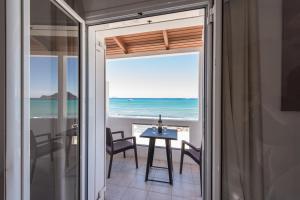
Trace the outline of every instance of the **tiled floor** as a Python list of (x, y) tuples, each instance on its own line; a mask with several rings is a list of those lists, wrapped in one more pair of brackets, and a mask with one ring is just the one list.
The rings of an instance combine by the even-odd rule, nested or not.
[[(150, 181), (146, 182), (144, 181), (146, 160), (139, 157), (139, 169), (135, 168), (134, 158), (123, 158), (120, 153), (120, 156), (114, 157), (111, 174), (111, 178), (107, 180), (107, 189), (105, 199), (108, 200), (197, 200), (201, 200), (200, 189), (200, 183), (199, 166), (192, 164), (184, 164), (182, 176), (179, 173), (179, 163), (173, 163), (174, 167), (174, 182), (173, 186), (165, 183), (159, 183)], [(168, 180), (167, 170), (161, 169), (156, 169), (151, 171), (149, 177), (154, 177), (158, 179)], [(154, 165), (162, 166), (166, 166), (166, 162), (162, 161), (154, 160)]]

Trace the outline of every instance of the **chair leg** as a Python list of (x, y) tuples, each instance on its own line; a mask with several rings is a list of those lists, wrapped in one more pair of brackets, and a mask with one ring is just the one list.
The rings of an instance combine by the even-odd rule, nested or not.
[(108, 173), (108, 177), (106, 178), (110, 178), (110, 176), (112, 165), (113, 158), (113, 154), (111, 154), (110, 157), (109, 169)]
[(153, 142), (152, 151), (150, 159), (150, 167), (154, 166), (153, 165), (154, 156), (155, 150), (155, 144), (156, 140), (154, 137)]
[(34, 175), (34, 173), (36, 165), (36, 159), (34, 159), (33, 162), (31, 169), (30, 179), (30, 183), (32, 183)]
[(134, 150), (135, 156), (136, 168), (138, 168), (138, 164), (137, 151), (137, 147), (135, 146)]
[(50, 148), (50, 154), (51, 162), (55, 161), (54, 160), (54, 158), (53, 151), (54, 153), (53, 141), (50, 142), (50, 146), (51, 150)]
[(66, 152), (66, 166), (69, 167), (69, 162), (70, 162), (69, 158), (70, 154), (69, 156), (70, 153), (72, 141), (72, 137), (68, 137), (68, 143), (66, 149), (67, 147)]
[(53, 149), (52, 151), (52, 148), (50, 154), (51, 162), (55, 161), (54, 160)]
[(126, 158), (126, 152), (124, 150), (123, 155), (123, 157)]
[(184, 155), (183, 151), (181, 151), (181, 155), (180, 164), (180, 174), (182, 174), (183, 163)]
[(199, 167), (200, 165), (200, 192), (202, 198), (202, 168), (200, 163)]

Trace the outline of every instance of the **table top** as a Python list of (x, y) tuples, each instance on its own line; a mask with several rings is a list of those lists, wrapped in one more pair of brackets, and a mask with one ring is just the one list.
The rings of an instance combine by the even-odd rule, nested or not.
[(156, 129), (150, 128), (146, 129), (140, 136), (140, 137), (149, 138), (164, 139), (177, 140), (177, 130), (169, 129), (164, 129), (162, 133), (158, 133), (157, 128)]

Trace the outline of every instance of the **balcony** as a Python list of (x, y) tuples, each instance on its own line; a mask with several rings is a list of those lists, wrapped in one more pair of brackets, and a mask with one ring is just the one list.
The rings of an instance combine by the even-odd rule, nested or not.
[[(113, 131), (123, 130), (125, 134), (125, 137), (136, 136), (138, 145), (137, 150), (138, 154), (139, 168), (136, 170), (134, 158), (134, 151), (128, 150), (126, 153), (126, 158), (124, 158), (122, 153), (118, 154), (114, 156), (110, 178), (107, 181), (107, 186), (106, 199), (110, 200), (121, 199), (202, 199), (200, 187), (200, 172), (199, 167), (192, 159), (184, 155), (183, 170), (182, 174), (179, 173), (180, 164), (181, 142), (172, 143), (172, 148), (174, 172), (173, 185), (162, 183), (149, 181), (145, 182), (146, 166), (148, 147), (148, 139), (144, 138), (139, 138), (139, 134), (145, 129), (153, 126), (157, 123), (157, 119), (142, 118), (116, 117), (107, 117), (107, 127), (111, 127)], [(178, 138), (190, 141), (196, 146), (200, 147), (202, 140), (202, 124), (198, 121), (191, 121), (164, 119), (163, 122), (168, 128), (179, 129)], [(166, 152), (163, 141), (157, 141), (154, 156), (154, 161), (153, 165), (163, 167), (167, 166)], [(168, 171), (164, 169), (155, 168), (150, 171), (149, 178), (161, 180), (168, 180)], [(107, 171), (109, 167), (109, 156), (107, 153)], [(117, 139), (120, 137), (116, 137), (113, 139)]]

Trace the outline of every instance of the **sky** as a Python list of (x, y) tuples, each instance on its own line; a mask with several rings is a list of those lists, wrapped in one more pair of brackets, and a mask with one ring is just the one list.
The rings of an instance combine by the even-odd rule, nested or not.
[(199, 54), (195, 52), (196, 53), (177, 54), (173, 54), (158, 56), (150, 56), (130, 58), (112, 59), (107, 60), (106, 67), (106, 80), (108, 84), (110, 98), (198, 98), (198, 92), (199, 60)]
[[(58, 57), (54, 56), (31, 56), (30, 75), (30, 88), (31, 98), (38, 98), (44, 95), (51, 95), (58, 92)], [(75, 57), (67, 57), (67, 91), (68, 91), (77, 96), (78, 94), (78, 59)]]
[[(106, 69), (106, 79), (109, 91), (109, 97), (122, 98), (198, 98), (199, 53), (187, 53), (185, 54), (174, 54), (158, 56), (137, 57), (133, 58), (111, 59), (107, 60)], [(58, 57), (54, 56), (31, 56), (30, 81), (31, 98), (38, 98), (44, 95), (51, 95), (58, 92)], [(78, 95), (78, 59), (75, 57), (67, 57), (67, 90), (73, 94)]]

